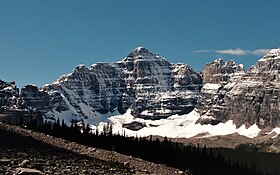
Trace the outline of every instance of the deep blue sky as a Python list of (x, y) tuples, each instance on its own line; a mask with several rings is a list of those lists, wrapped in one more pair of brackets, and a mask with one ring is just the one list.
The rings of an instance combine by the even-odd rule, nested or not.
[(258, 60), (264, 51), (260, 49), (280, 48), (280, 0), (164, 0), (98, 0), (0, 0), (0, 79), (8, 81), (15, 80), (19, 86), (31, 83), (40, 86), (55, 81), (60, 75), (68, 73), (78, 64), (90, 65), (97, 62), (112, 62), (119, 61), (137, 46), (144, 46), (153, 52), (158, 53), (173, 63), (180, 62), (189, 64), (196, 70), (202, 70), (204, 65), (218, 57), (222, 57), (226, 60), (232, 59), (244, 64), (246, 69)]

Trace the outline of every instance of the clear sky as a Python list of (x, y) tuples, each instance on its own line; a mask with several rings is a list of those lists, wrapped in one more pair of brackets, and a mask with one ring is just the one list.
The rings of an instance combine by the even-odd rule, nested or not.
[(64, 74), (70, 73), (76, 65), (81, 64), (88, 66), (97, 62), (112, 62), (119, 61), (137, 46), (144, 46), (154, 53), (158, 53), (173, 63), (180, 62), (189, 64), (196, 70), (202, 70), (204, 65), (218, 57), (222, 57), (226, 60), (232, 59), (244, 64), (246, 69), (255, 63), (268, 49), (280, 47), (280, 14), (279, 10), (280, 0), (140, 0), (28, 0), (0, 0), (0, 79), (7, 81), (16, 81), (19, 87), (30, 83), (40, 86), (54, 81)]

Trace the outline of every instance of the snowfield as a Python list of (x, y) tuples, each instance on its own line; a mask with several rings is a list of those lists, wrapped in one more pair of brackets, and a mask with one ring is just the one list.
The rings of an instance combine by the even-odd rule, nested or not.
[[(220, 123), (216, 125), (202, 125), (195, 122), (200, 118), (206, 117), (211, 118), (211, 116), (200, 116), (196, 109), (188, 114), (184, 115), (172, 115), (166, 119), (154, 120), (147, 120), (140, 118), (136, 118), (131, 115), (131, 109), (127, 110), (126, 114), (121, 115), (116, 108), (115, 112), (110, 112), (106, 114), (101, 114), (97, 112), (93, 112), (92, 113), (93, 109), (81, 103), (79, 105), (84, 113), (86, 113), (89, 117), (82, 119), (77, 112), (69, 103), (63, 95), (63, 97), (67, 105), (71, 107), (68, 111), (63, 111), (59, 112), (54, 110), (49, 112), (45, 115), (45, 120), (53, 119), (53, 121), (57, 121), (59, 117), (60, 122), (64, 121), (66, 125), (71, 126), (71, 120), (83, 120), (85, 126), (90, 125), (90, 126), (94, 133), (97, 127), (99, 131), (102, 131), (105, 125), (109, 122), (113, 125), (113, 133), (117, 134), (121, 134), (125, 133), (127, 136), (142, 137), (153, 135), (172, 138), (179, 138), (202, 137), (206, 137), (226, 135), (236, 133), (251, 138), (257, 137), (260, 131), (261, 131), (256, 124), (253, 125), (246, 129), (245, 125), (240, 126), (238, 129), (231, 119), (225, 123)], [(137, 131), (134, 131), (123, 127), (123, 124), (128, 124), (134, 122), (142, 123), (145, 127)], [(280, 128), (275, 128), (271, 133), (274, 131), (277, 135), (280, 134)]]
[[(108, 120), (112, 123), (113, 127), (113, 133), (124, 133), (128, 136), (133, 136), (144, 137), (152, 135), (155, 135), (172, 138), (179, 138), (202, 137), (208, 137), (222, 135), (226, 135), (236, 133), (251, 138), (257, 137), (257, 136), (261, 130), (259, 129), (257, 125), (253, 125), (247, 129), (244, 124), (240, 127), (238, 129), (231, 119), (225, 123), (220, 123), (217, 125), (206, 125), (196, 124), (196, 122), (200, 116), (195, 109), (188, 114), (184, 115), (175, 115), (171, 116), (166, 119), (156, 120), (146, 120), (139, 118), (134, 118), (131, 114), (131, 110), (128, 110), (125, 114), (121, 115), (115, 115), (108, 118)], [(127, 124), (133, 122), (137, 122), (147, 125), (141, 129), (137, 131), (130, 130), (123, 127), (123, 124)], [(106, 122), (100, 122), (98, 126), (97, 126), (99, 131), (102, 131), (104, 125), (106, 125)], [(90, 128), (95, 129), (97, 127), (93, 125)]]

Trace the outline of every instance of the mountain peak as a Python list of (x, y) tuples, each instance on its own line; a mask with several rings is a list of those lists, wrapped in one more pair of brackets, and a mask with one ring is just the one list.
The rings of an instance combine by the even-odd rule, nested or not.
[(137, 57), (135, 58), (140, 57), (141, 57), (145, 56), (143, 57), (150, 56), (155, 56), (155, 54), (151, 53), (148, 49), (142, 46), (138, 47), (136, 47), (133, 51), (129, 53), (128, 57)]
[(210, 64), (214, 63), (219, 64), (225, 65), (223, 64), (227, 63), (221, 58), (218, 58), (216, 59), (211, 63)]
[(85, 69), (86, 68), (84, 64), (81, 64), (77, 65), (74, 69), (74, 70), (78, 70)]
[(271, 51), (267, 54), (270, 56), (280, 56), (280, 48), (276, 49), (269, 50)]
[(143, 53), (149, 53), (148, 49), (142, 46), (138, 47), (137, 47), (132, 51), (136, 52)]
[(269, 61), (270, 60), (279, 59), (280, 57), (280, 48), (276, 49), (271, 49), (268, 54), (267, 54), (260, 59), (259, 62)]

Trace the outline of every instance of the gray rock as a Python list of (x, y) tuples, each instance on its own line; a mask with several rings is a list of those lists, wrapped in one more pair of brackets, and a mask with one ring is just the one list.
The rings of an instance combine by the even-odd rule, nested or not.
[(38, 87), (34, 85), (27, 85), (21, 88), (20, 97), (18, 103), (20, 104), (18, 104), (21, 108), (25, 108), (29, 110), (34, 109), (41, 109), (39, 110), (49, 109), (50, 105), (49, 97), (47, 93), (38, 89)]
[(10, 164), (12, 160), (8, 159), (7, 159), (3, 158), (5, 159), (0, 159), (0, 165), (6, 165)]
[(138, 122), (130, 122), (132, 123), (123, 124), (122, 128), (123, 127), (134, 131), (137, 131), (147, 126), (145, 125), (147, 124), (145, 124)]
[(18, 95), (19, 97), (19, 90), (16, 85), (15, 82), (7, 82), (0, 80), (0, 106), (0, 111), (3, 111), (5, 106), (5, 108), (13, 108), (15, 104), (16, 106)]
[(17, 168), (16, 170), (16, 174), (21, 175), (40, 175), (43, 173), (40, 171), (35, 169), (23, 168)]
[(227, 83), (231, 80), (229, 79), (236, 79), (236, 77), (241, 77), (245, 74), (244, 73), (243, 65), (239, 65), (233, 61), (229, 61), (227, 62), (219, 58), (208, 64), (206, 64), (203, 70), (203, 83), (206, 84), (206, 83), (217, 84)]
[(225, 113), (228, 117), (233, 119), (237, 124), (246, 124), (251, 125), (255, 123), (263, 127), (267, 126), (278, 127), (280, 126), (280, 120), (279, 115), (280, 107), (280, 81), (279, 77), (280, 69), (280, 49), (273, 50), (258, 61), (255, 66), (250, 69), (239, 82), (236, 83), (230, 91), (226, 94), (225, 99), (225, 103), (228, 107)]
[(30, 165), (30, 161), (25, 159), (26, 160), (23, 160), (20, 166), (23, 167), (28, 167), (26, 166)]
[(123, 60), (116, 63), (97, 63), (88, 68), (83, 65), (79, 65), (70, 74), (63, 76), (54, 83), (44, 87), (43, 91), (48, 93), (51, 99), (52, 109), (44, 117), (50, 119), (56, 114), (70, 111), (74, 119), (82, 121), (89, 118), (98, 118), (98, 113), (103, 114), (110, 112), (118, 111), (122, 113), (126, 112), (130, 107), (134, 116), (143, 118), (156, 119), (166, 118), (174, 114), (184, 114), (188, 113), (195, 107), (202, 81), (200, 74), (194, 71), (187, 64), (171, 64), (162, 57), (157, 54), (150, 53), (147, 49), (140, 47), (134, 50), (126, 57)]
[[(205, 81), (211, 83), (216, 83), (210, 89), (208, 83), (202, 89), (198, 104), (198, 107), (200, 114), (214, 117), (207, 121), (200, 120), (201, 123), (208, 123), (214, 121), (220, 121), (225, 122), (232, 119), (237, 126), (241, 126), (242, 124), (249, 125), (257, 124), (261, 127), (280, 127), (280, 121), (279, 115), (280, 107), (280, 83), (279, 79), (280, 67), (280, 49), (275, 49), (263, 57), (243, 75), (238, 70), (238, 76), (235, 76), (236, 73), (231, 74), (231, 77), (224, 78), (224, 75), (220, 76), (220, 74), (216, 75), (219, 72), (224, 72), (215, 68), (216, 71), (210, 71), (212, 68), (207, 68), (206, 74), (208, 78), (204, 76)], [(212, 66), (216, 68), (220, 66)], [(220, 64), (225, 65), (225, 62)], [(211, 64), (207, 66), (211, 67)]]

